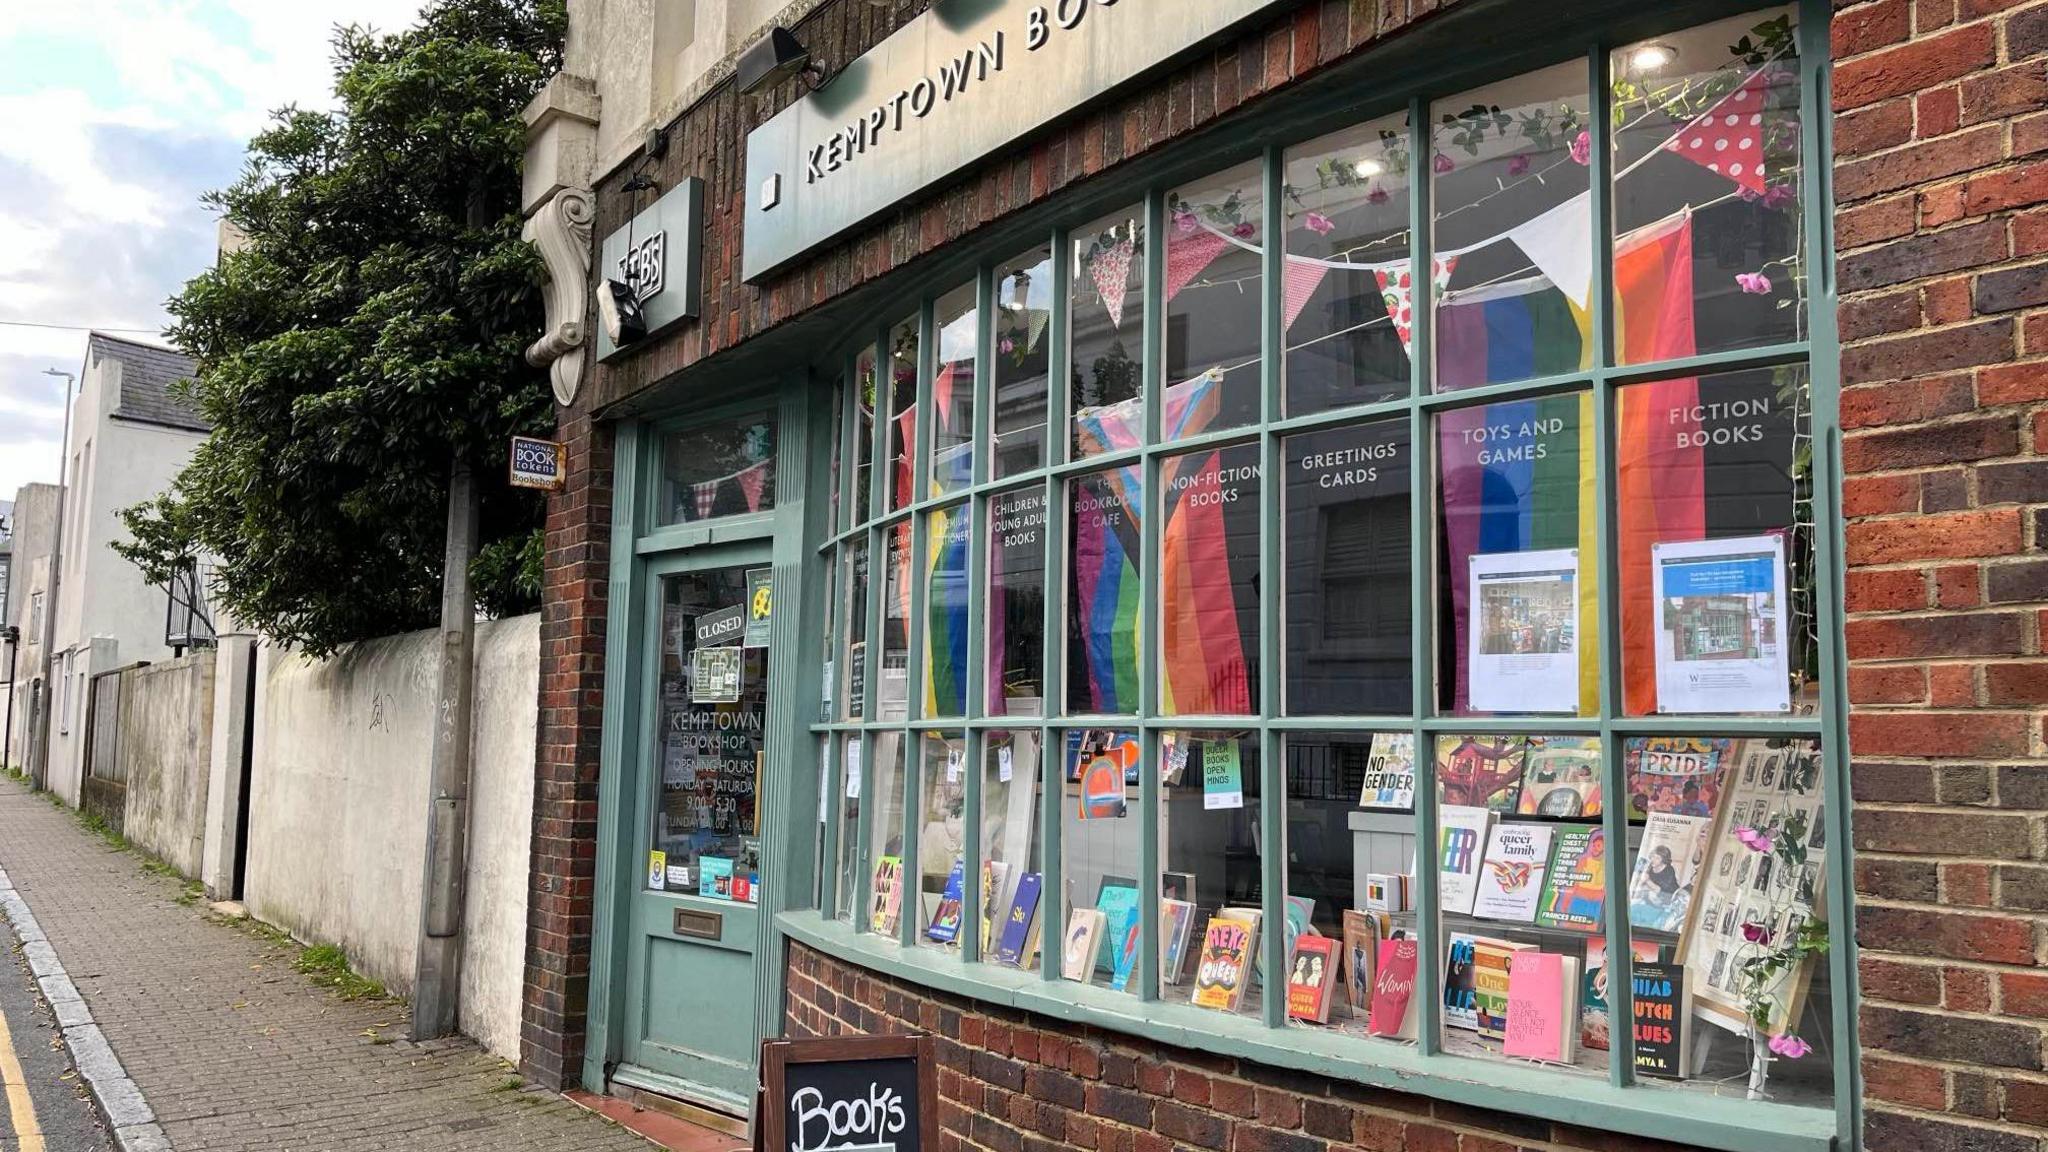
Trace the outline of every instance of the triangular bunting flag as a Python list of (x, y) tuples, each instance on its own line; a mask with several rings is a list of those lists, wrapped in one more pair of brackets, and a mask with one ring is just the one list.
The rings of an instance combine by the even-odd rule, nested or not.
[(1320, 262), (1289, 257), (1286, 262), (1283, 301), (1283, 331), (1289, 330), (1329, 270), (1329, 265)]
[[(1404, 350), (1412, 354), (1412, 315), (1413, 287), (1409, 261), (1397, 261), (1374, 267), (1388, 315), (1393, 323)], [(1441, 295), (1456, 265), (1458, 257), (1454, 255), (1433, 258), (1433, 292)]]
[(1590, 193), (1580, 193), (1508, 231), (1506, 235), (1553, 284), (1583, 309), (1590, 307), (1592, 253)]
[(950, 429), (951, 425), (951, 411), (955, 373), (955, 365), (948, 360), (942, 367), (933, 382), (932, 396), (940, 427)]
[(740, 472), (737, 477), (748, 511), (759, 511), (761, 498), (765, 483), (769, 461), (764, 460)]
[(1098, 253), (1090, 267), (1090, 273), (1114, 329), (1119, 328), (1133, 252), (1133, 244), (1126, 237)]
[(1762, 146), (1765, 91), (1769, 84), (1768, 69), (1760, 69), (1714, 106), (1674, 135), (1663, 147), (1729, 179), (1744, 188), (1759, 194), (1766, 190)]
[(1165, 274), (1164, 299), (1170, 301), (1229, 246), (1230, 238), (1207, 228), (1199, 227), (1189, 233), (1170, 235), (1167, 247)]

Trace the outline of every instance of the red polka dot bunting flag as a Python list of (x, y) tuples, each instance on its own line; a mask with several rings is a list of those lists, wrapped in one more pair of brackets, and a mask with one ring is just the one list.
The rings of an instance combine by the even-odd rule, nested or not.
[(1759, 70), (1706, 112), (1680, 130), (1663, 146), (1757, 194), (1764, 193), (1766, 186), (1763, 161), (1764, 107), (1769, 78), (1766, 70)]

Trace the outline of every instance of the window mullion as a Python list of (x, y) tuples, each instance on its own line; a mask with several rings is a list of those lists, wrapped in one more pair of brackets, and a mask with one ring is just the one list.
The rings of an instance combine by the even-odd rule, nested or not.
[[(1064, 710), (1064, 620), (1066, 591), (1064, 479), (1050, 470), (1038, 483), (1043, 506), (1041, 688), (1039, 713), (1040, 791), (1039, 797), (1041, 894), (1040, 915), (1056, 918), (1055, 940), (1065, 932), (1060, 823), (1065, 801), (1059, 751), (1064, 744), (1049, 719)], [(1066, 459), (1070, 440), (1067, 383), (1071, 378), (1069, 337), (1072, 258), (1069, 235), (1062, 229), (1052, 235), (1052, 287), (1048, 322), (1054, 355), (1048, 358), (1048, 391), (1045, 463), (1052, 469)], [(1040, 974), (1047, 983), (1060, 979), (1059, 965), (1047, 957), (1040, 962)]]
[[(1269, 428), (1260, 435), (1260, 506), (1259, 571), (1269, 576), (1259, 581), (1258, 699), (1257, 744), (1259, 749), (1260, 787), (1258, 819), (1265, 851), (1260, 854), (1264, 921), (1272, 927), (1261, 941), (1267, 973), (1285, 974), (1289, 969), (1285, 934), (1289, 852), (1286, 841), (1286, 773), (1280, 740), (1265, 721), (1278, 712), (1281, 694), (1280, 623), (1284, 581), (1271, 577), (1280, 571), (1279, 531), (1282, 482), (1278, 474), (1278, 436), (1268, 427), (1280, 417), (1285, 332), (1282, 323), (1282, 294), (1285, 282), (1284, 154), (1278, 146), (1269, 146), (1264, 155), (1263, 184), (1261, 330), (1261, 423)], [(1268, 1027), (1284, 1027), (1288, 1018), (1284, 979), (1268, 980), (1262, 1008)]]
[(1430, 739), (1420, 720), (1434, 708), (1432, 644), (1434, 565), (1431, 465), (1434, 457), (1430, 414), (1419, 402), (1428, 393), (1434, 283), (1431, 267), (1429, 103), (1417, 97), (1409, 108), (1410, 234), (1411, 306), (1410, 385), (1411, 503), (1411, 563), (1417, 566), (1411, 605), (1414, 767), (1416, 930), (1418, 954), (1413, 995), (1416, 999), (1418, 1055), (1425, 1061), (1441, 1051), (1440, 932), (1436, 859), (1436, 772)]
[[(1165, 221), (1163, 189), (1149, 189), (1145, 203), (1141, 387), (1144, 455), (1141, 488), (1136, 503), (1140, 522), (1141, 548), (1138, 664), (1140, 717), (1157, 716), (1160, 696), (1157, 681), (1160, 663), (1154, 656), (1159, 644), (1160, 581), (1159, 468), (1160, 411), (1164, 403), (1163, 370)], [(1139, 905), (1140, 920), (1139, 995), (1142, 1000), (1157, 1000), (1161, 992), (1158, 949), (1160, 878), (1164, 855), (1158, 732), (1148, 729), (1141, 731)]]

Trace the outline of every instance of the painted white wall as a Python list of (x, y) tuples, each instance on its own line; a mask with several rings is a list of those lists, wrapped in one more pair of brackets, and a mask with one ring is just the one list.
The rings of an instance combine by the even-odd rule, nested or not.
[[(438, 632), (426, 631), (367, 641), (317, 663), (267, 644), (259, 651), (244, 902), (253, 914), (307, 941), (338, 944), (358, 971), (401, 993), (412, 988), (419, 921), (434, 700), (438, 681)], [(516, 1061), (519, 1043), (539, 684), (539, 616), (478, 623), (460, 1027), (495, 1053)]]
[(121, 674), (117, 754), (126, 771), (126, 793), (123, 814), (123, 834), (187, 876), (197, 875), (201, 866), (215, 705), (215, 653), (205, 650)]
[[(55, 534), (58, 485), (41, 483), (22, 486), (14, 496), (13, 559), (9, 578), (11, 583), (5, 623), (20, 628), (21, 640), (16, 658), (13, 691), (11, 738), (0, 752), (0, 762), (19, 768), (27, 767), (30, 697), (40, 679), (43, 648), (43, 632), (33, 627), (32, 606), (36, 594), (42, 594), (48, 612), (49, 552)], [(0, 734), (7, 732), (6, 697), (0, 694)], [(0, 660), (5, 658), (4, 645), (0, 645)]]
[[(134, 565), (111, 550), (113, 542), (128, 538), (118, 512), (166, 490), (204, 437), (201, 433), (114, 419), (119, 402), (121, 361), (108, 356), (87, 361), (73, 409), (71, 444), (64, 477), (72, 486), (66, 500), (54, 648), (59, 661), (71, 654), (71, 682), (54, 687), (49, 785), (68, 805), (77, 806), (83, 770), (81, 728), (84, 680), (89, 671), (103, 671), (122, 664), (169, 659), (174, 653), (164, 642), (165, 590), (148, 583)], [(85, 655), (96, 638), (111, 641), (96, 664)], [(71, 700), (71, 724), (62, 724), (65, 692)]]

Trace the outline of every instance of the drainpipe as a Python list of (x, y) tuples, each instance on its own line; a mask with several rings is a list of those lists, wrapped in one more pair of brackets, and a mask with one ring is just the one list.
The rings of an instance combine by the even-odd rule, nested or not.
[(475, 605), (468, 571), (478, 538), (478, 498), (471, 469), (459, 451), (451, 472), (441, 613), (439, 690), (436, 702), (420, 936), (417, 951), (411, 1033), (415, 1041), (450, 1036), (458, 1029), (467, 811), (471, 734)]

